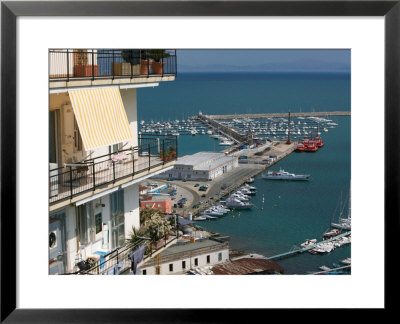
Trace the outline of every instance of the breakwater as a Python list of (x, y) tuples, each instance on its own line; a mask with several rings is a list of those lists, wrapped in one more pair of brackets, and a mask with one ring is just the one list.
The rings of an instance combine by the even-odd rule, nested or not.
[[(213, 120), (233, 119), (248, 118), (254, 119), (263, 118), (269, 118), (278, 117), (276, 118), (288, 117), (288, 112), (284, 113), (271, 113), (249, 114), (235, 114), (213, 115), (203, 115), (202, 118), (207, 118)], [(338, 116), (351, 116), (351, 111), (327, 111), (323, 112), (290, 112), (291, 117), (315, 117)]]

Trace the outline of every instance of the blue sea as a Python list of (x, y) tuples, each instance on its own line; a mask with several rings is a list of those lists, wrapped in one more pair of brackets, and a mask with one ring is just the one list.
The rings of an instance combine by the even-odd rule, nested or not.
[[(351, 117), (331, 117), (339, 125), (321, 134), (325, 145), (314, 153), (293, 153), (272, 167), (271, 170), (283, 169), (290, 172), (302, 174), (312, 174), (309, 182), (277, 182), (265, 180), (258, 176), (253, 184), (257, 189), (257, 195), (250, 200), (255, 206), (252, 210), (232, 212), (215, 221), (200, 222), (201, 226), (215, 232), (231, 236), (231, 247), (270, 256), (286, 252), (308, 239), (321, 239), (321, 234), (329, 228), (331, 218), (337, 220), (340, 204), (347, 206), (350, 188)], [(350, 110), (350, 74), (340, 73), (181, 73), (174, 82), (162, 82), (158, 87), (150, 89), (139, 89), (138, 94), (138, 120), (170, 121), (186, 119), (201, 112), (205, 114), (258, 113), (279, 112), (320, 111)], [(351, 244), (336, 249), (328, 254), (316, 255), (305, 253), (277, 261), (285, 268), (285, 274), (304, 274), (308, 272), (319, 271), (319, 266), (325, 265), (329, 267), (341, 260), (351, 256)], [(180, 135), (179, 140), (179, 155), (192, 154), (199, 151), (214, 151), (222, 148), (215, 145), (215, 140), (205, 135), (189, 136)]]

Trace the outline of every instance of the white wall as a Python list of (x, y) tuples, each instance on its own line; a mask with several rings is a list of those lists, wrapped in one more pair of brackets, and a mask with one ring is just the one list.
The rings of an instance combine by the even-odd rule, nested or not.
[(124, 199), (125, 221), (125, 237), (129, 237), (132, 227), (139, 228), (140, 224), (139, 207), (139, 189), (138, 184), (134, 184), (130, 186), (125, 188), (124, 189)]
[[(161, 275), (176, 274), (181, 274), (186, 272), (191, 269), (200, 268), (206, 266), (213, 266), (220, 263), (227, 262), (229, 259), (229, 249), (224, 249), (212, 252), (186, 258), (161, 264)], [(137, 274), (141, 275), (143, 270), (146, 270), (146, 275), (155, 275), (155, 266), (151, 266), (147, 267), (137, 267)], [(222, 260), (218, 262), (218, 254), (222, 252)], [(182, 261), (186, 261), (186, 268), (182, 270)], [(173, 263), (173, 270), (171, 273), (168, 266)], [(207, 255), (210, 255), (210, 263), (207, 263)], [(195, 266), (195, 261), (196, 257), (198, 260), (198, 264), (199, 265)]]

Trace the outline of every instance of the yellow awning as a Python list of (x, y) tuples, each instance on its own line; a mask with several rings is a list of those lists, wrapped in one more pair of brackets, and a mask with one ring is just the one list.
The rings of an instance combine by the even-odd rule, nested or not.
[(73, 90), (68, 91), (74, 112), (85, 149), (87, 150), (122, 142), (132, 138), (132, 133), (128, 121), (119, 90), (117, 87), (109, 87), (107, 88), (96, 88)]

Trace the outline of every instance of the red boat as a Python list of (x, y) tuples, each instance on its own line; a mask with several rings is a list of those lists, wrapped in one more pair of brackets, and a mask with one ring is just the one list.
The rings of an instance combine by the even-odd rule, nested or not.
[(299, 152), (304, 151), (306, 147), (305, 146), (303, 142), (298, 142), (298, 144), (295, 150), (295, 151)]
[(307, 146), (304, 150), (304, 151), (309, 152), (314, 152), (318, 150), (318, 147), (314, 141), (310, 140), (309, 142), (308, 140), (308, 144)]
[(318, 147), (322, 147), (324, 144), (321, 137), (318, 135), (320, 135), (319, 130), (319, 124), (317, 127), (317, 134), (314, 138), (314, 140), (316, 144)]

